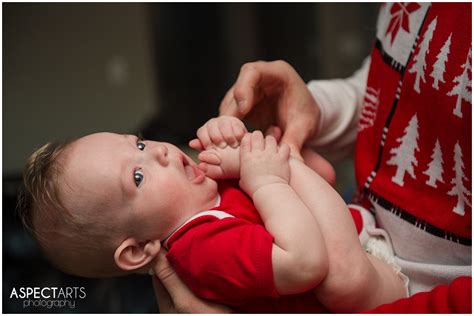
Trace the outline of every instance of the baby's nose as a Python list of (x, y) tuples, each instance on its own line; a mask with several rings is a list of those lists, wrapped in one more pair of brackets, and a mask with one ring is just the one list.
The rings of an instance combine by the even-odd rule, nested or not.
[(168, 157), (168, 149), (165, 145), (161, 144), (157, 144), (153, 149), (153, 154), (156, 160), (162, 165), (166, 166), (168, 163), (169, 162)]

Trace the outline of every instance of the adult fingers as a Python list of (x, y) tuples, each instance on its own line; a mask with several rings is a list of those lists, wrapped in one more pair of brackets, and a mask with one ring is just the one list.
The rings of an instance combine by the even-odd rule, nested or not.
[(152, 276), (152, 280), (155, 296), (156, 299), (159, 307), (159, 312), (162, 313), (176, 313), (175, 307), (171, 297), (158, 278), (154, 276)]
[(296, 152), (298, 153), (300, 152), (303, 145), (306, 140), (307, 135), (304, 135), (301, 130), (297, 127), (292, 127), (295, 125), (289, 125), (291, 126), (287, 126), (287, 128), (283, 133), (281, 140), (281, 143), (285, 143), (290, 146), (291, 150)]
[(233, 88), (233, 92), (234, 98), (237, 104), (238, 112), (245, 117), (262, 99), (266, 97), (265, 91), (280, 91), (286, 87), (294, 78), (298, 76), (295, 70), (286, 62), (281, 60), (279, 60), (270, 62), (260, 61), (244, 64), (242, 67), (237, 80)]
[(278, 144), (281, 140), (282, 134), (282, 129), (277, 126), (271, 125), (273, 126), (268, 127), (268, 128), (265, 133), (265, 135), (270, 135), (274, 137)]
[(159, 282), (157, 289), (162, 292), (156, 293), (158, 299), (163, 296), (166, 308), (172, 309), (176, 304), (176, 299), (180, 299), (185, 301), (192, 297), (192, 293), (190, 291), (187, 287), (179, 278), (169, 263), (166, 257), (165, 251), (160, 251), (157, 258), (156, 263), (154, 267), (154, 272), (160, 283)]
[(260, 85), (261, 75), (261, 69), (257, 66), (258, 62), (254, 63), (247, 63), (242, 66), (238, 77), (233, 89), (233, 95), (237, 108), (239, 114), (244, 117), (251, 111), (253, 107), (258, 101), (262, 94)]
[(333, 166), (324, 158), (312, 149), (307, 147), (304, 147), (301, 152), (302, 158), (303, 156), (304, 161), (309, 167), (315, 171), (329, 183), (334, 187), (336, 183), (336, 174)]
[(242, 118), (243, 116), (244, 115), (240, 114), (238, 108), (237, 103), (234, 97), (234, 86), (232, 86), (227, 92), (222, 101), (221, 102), (219, 109), (219, 116), (226, 115)]
[(176, 312), (181, 313), (229, 313), (231, 310), (225, 306), (211, 303), (198, 298), (190, 290), (179, 278), (166, 259), (164, 251), (160, 251), (156, 263), (154, 270), (162, 285), (168, 294), (175, 308)]
[(282, 143), (284, 144), (281, 144), (278, 150), (280, 155), (286, 160), (289, 158), (290, 154), (290, 147), (286, 144)]

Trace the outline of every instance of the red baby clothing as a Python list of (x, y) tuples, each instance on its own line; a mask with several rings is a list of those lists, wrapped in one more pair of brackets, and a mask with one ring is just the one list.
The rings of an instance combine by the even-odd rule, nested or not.
[(271, 257), (273, 238), (265, 229), (258, 213), (249, 197), (237, 187), (232, 185), (228, 182), (223, 182), (219, 184), (220, 204), (210, 211), (187, 222), (171, 235), (167, 242), (168, 251), (167, 258), (179, 276), (197, 296), (231, 306), (238, 312), (288, 312), (321, 312), (325, 310), (318, 302), (312, 291), (300, 295), (280, 296), (277, 291), (274, 283)]

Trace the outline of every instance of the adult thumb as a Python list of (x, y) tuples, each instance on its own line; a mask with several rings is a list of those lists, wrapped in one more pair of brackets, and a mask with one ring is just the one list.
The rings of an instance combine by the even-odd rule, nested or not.
[(299, 154), (304, 144), (305, 140), (304, 134), (297, 130), (299, 129), (291, 128), (289, 125), (286, 130), (283, 133), (281, 140), (282, 143), (286, 143), (290, 148), (292, 153)]

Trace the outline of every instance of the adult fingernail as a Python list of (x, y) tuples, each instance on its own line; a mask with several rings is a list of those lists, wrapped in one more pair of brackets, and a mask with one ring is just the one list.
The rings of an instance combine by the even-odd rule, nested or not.
[(238, 106), (239, 110), (243, 110), (245, 108), (247, 101), (245, 100), (242, 100), (238, 101)]

